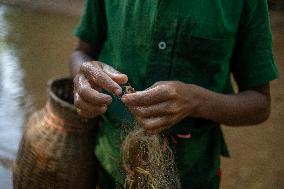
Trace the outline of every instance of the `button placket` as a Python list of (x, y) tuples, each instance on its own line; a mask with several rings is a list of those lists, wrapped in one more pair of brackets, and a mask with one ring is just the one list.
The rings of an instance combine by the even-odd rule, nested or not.
[(160, 1), (159, 5), (153, 26), (152, 41), (148, 59), (149, 62), (146, 77), (146, 81), (145, 86), (146, 88), (158, 81), (168, 80), (172, 64), (172, 54), (176, 35), (176, 31), (178, 20), (178, 16), (176, 15), (170, 14), (172, 16), (169, 16), (169, 11), (172, 9), (172, 5), (168, 1), (164, 0), (158, 0)]
[[(149, 56), (149, 61), (147, 75), (146, 87), (150, 86), (157, 81), (168, 80), (172, 64), (172, 53), (174, 45), (177, 23), (177, 19), (173, 19), (172, 21), (171, 19), (171, 24), (165, 24), (167, 23), (162, 24), (161, 22), (157, 23), (154, 27), (155, 27), (153, 35), (153, 39), (151, 49)], [(158, 18), (162, 19), (164, 18), (160, 17)], [(157, 22), (159, 21), (158, 19)]]

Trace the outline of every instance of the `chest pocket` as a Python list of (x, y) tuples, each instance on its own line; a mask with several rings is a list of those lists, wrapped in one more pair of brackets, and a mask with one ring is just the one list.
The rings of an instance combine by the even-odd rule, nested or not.
[[(230, 56), (233, 49), (235, 38), (232, 36), (228, 36), (228, 35), (224, 28), (223, 30), (215, 28), (209, 27), (205, 29), (205, 27), (200, 27), (199, 24), (193, 24), (188, 21), (180, 23), (178, 30), (176, 41), (176, 46), (175, 51), (176, 55), (182, 58), (196, 62), (196, 63), (201, 62), (207, 62), (207, 63), (219, 61), (223, 61), (229, 56)], [(201, 25), (206, 25), (205, 23)], [(204, 30), (210, 30), (208, 31)]]
[(189, 61), (193, 61), (198, 64), (199, 63), (206, 63), (211, 64), (209, 63), (214, 62), (223, 61), (230, 55), (234, 39), (221, 39), (207, 38), (196, 36), (189, 34), (190, 35), (184, 37), (180, 36), (180, 38), (177, 42), (175, 51), (177, 56), (181, 56), (179, 57)]
[(178, 30), (176, 38), (172, 64), (171, 79), (178, 80), (189, 83), (197, 84), (204, 87), (213, 89), (217, 88), (221, 85), (221, 81), (226, 79), (229, 72), (229, 67), (231, 56), (234, 46), (235, 41), (234, 37), (223, 37), (222, 32), (216, 36), (216, 32), (212, 30), (212, 36), (208, 35), (207, 31), (205, 36), (204, 33), (205, 32), (194, 30), (195, 26), (185, 23), (186, 24), (181, 24)]

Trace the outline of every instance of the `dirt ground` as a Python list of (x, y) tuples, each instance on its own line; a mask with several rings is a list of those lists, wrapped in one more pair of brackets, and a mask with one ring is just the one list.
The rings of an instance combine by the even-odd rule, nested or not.
[(27, 8), (42, 12), (53, 12), (58, 14), (73, 15), (79, 15), (81, 12), (83, 4), (83, 0), (0, 0), (0, 3), (6, 4), (18, 7)]
[(222, 188), (227, 189), (284, 189), (284, 122), (284, 80), (283, 76), (284, 70), (284, 10), (280, 10), (278, 11), (271, 11), (271, 21), (273, 34), (273, 38), (275, 58), (279, 69), (280, 75), (279, 79), (271, 83), (272, 108), (271, 115), (268, 121), (258, 126), (242, 128), (232, 128), (225, 126), (223, 128), (226, 140), (229, 146), (231, 154), (231, 158), (227, 159), (223, 159), (223, 175)]

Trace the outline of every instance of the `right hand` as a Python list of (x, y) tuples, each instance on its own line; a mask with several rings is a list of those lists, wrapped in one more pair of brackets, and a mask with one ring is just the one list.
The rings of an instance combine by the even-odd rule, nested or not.
[(112, 100), (111, 96), (100, 92), (103, 89), (117, 96), (121, 95), (122, 91), (121, 87), (119, 85), (125, 84), (128, 80), (128, 77), (124, 74), (121, 73), (110, 66), (101, 62), (95, 61), (86, 62), (81, 65), (79, 73), (75, 76), (74, 81), (74, 104), (77, 109), (79, 115), (83, 117), (89, 118), (93, 118), (98, 116), (106, 112), (108, 106)]

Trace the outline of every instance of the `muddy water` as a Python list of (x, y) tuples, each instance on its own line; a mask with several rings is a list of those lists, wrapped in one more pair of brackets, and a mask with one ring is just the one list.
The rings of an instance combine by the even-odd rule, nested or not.
[(46, 83), (49, 78), (67, 75), (68, 71), (68, 57), (74, 46), (75, 39), (72, 34), (73, 27), (78, 22), (78, 17), (68, 17), (60, 15), (55, 15), (16, 8), (8, 7), (0, 4), (0, 189), (11, 189), (11, 163), (15, 156), (20, 137), (22, 133), (22, 129), (25, 119), (29, 113), (40, 107), (44, 104), (46, 97)]
[[(17, 147), (22, 131), (23, 124), (29, 113), (40, 107), (44, 104), (46, 97), (46, 83), (49, 78), (67, 75), (68, 71), (67, 67), (68, 57), (73, 47), (75, 39), (72, 35), (73, 26), (78, 22), (78, 17), (50, 14), (5, 6), (0, 4), (0, 189), (11, 189), (11, 163), (15, 156)], [(224, 127), (225, 135), (231, 150), (232, 158), (223, 160), (223, 168), (224, 172), (222, 188), (229, 189), (280, 189), (284, 188), (284, 153), (283, 149), (284, 143), (284, 113), (284, 80), (282, 76), (280, 79), (272, 83), (272, 114), (270, 119), (259, 127), (235, 129)], [(274, 36), (274, 45), (276, 57), (281, 74), (284, 70), (284, 12), (280, 10), (276, 12), (271, 12), (272, 23)]]

